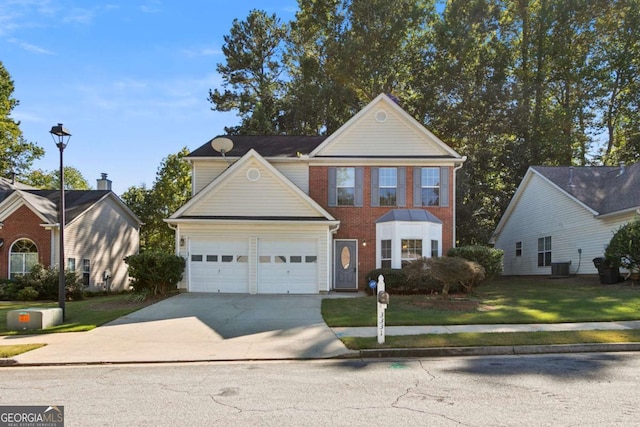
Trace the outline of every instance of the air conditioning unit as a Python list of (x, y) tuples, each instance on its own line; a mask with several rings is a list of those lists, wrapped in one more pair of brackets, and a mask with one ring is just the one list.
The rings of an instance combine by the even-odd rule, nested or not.
[(551, 262), (551, 275), (553, 278), (570, 277), (570, 269), (571, 261), (566, 262)]

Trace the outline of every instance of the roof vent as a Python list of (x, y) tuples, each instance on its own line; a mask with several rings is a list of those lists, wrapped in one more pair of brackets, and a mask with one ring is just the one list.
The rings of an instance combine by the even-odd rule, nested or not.
[(620, 161), (619, 164), (619, 171), (618, 176), (623, 175), (625, 171), (625, 165), (624, 161)]
[(574, 168), (575, 167), (571, 166), (569, 168), (569, 180), (568, 184), (569, 188), (575, 188), (575, 185), (573, 181), (574, 175)]

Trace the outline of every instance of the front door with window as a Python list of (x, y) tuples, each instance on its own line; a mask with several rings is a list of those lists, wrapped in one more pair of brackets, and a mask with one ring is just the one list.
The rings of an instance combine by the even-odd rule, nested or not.
[(357, 240), (335, 240), (334, 264), (335, 278), (334, 289), (339, 290), (357, 290), (358, 281), (357, 278)]

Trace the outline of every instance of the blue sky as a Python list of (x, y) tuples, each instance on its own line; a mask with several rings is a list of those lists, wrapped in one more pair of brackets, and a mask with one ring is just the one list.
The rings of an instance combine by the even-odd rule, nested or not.
[(0, 59), (14, 82), (14, 96), (21, 104), (13, 110), (12, 117), (21, 122), (21, 129), (26, 140), (37, 143), (46, 150), (45, 157), (35, 163), (34, 168), (53, 170), (59, 168), (59, 153), (49, 133), (52, 126), (62, 122), (72, 135), (64, 154), (65, 165), (76, 167), (95, 189), (96, 179), (105, 171), (113, 182), (113, 190), (120, 196), (128, 187), (145, 183), (150, 188), (162, 159), (185, 146), (192, 150), (224, 131), (223, 127), (238, 124), (235, 113), (214, 112), (207, 98), (209, 89), (221, 88), (221, 79), (216, 70), (216, 64), (225, 60), (222, 52), (223, 36), (228, 34), (234, 18), (245, 19), (252, 8), (277, 14), (283, 22), (293, 19), (297, 5), (297, 0), (212, 0), (208, 1), (130, 0), (93, 1), (85, 0), (0, 0)]

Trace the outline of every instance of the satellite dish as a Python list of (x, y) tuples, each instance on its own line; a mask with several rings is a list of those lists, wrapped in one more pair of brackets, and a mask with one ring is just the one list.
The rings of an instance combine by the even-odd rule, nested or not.
[(223, 158), (225, 154), (233, 149), (233, 143), (231, 139), (223, 137), (219, 137), (212, 140), (211, 143), (212, 148), (218, 152), (222, 154)]

